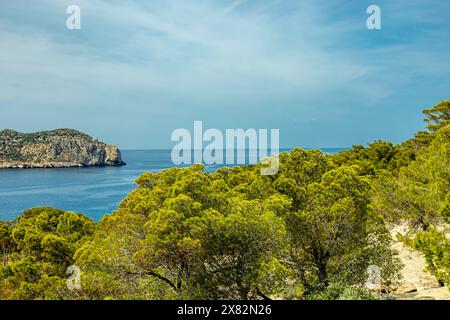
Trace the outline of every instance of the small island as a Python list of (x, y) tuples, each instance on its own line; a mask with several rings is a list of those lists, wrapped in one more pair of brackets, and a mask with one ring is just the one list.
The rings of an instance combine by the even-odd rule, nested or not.
[(106, 144), (79, 131), (71, 129), (59, 129), (51, 131), (44, 131), (32, 133), (23, 133), (8, 129), (0, 131), (0, 169), (17, 168), (60, 168), (83, 167), (108, 166), (121, 166), (126, 164), (122, 161), (121, 153), (116, 145)]

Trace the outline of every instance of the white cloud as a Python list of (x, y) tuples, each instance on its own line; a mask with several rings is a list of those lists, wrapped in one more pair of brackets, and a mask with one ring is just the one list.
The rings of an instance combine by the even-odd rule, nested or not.
[[(406, 42), (389, 44), (389, 24), (384, 23), (379, 47), (370, 42), (374, 35), (364, 33), (365, 10), (358, 14), (350, 11), (340, 18), (333, 16), (340, 6), (336, 3), (302, 2), (289, 0), (259, 1), (162, 1), (142, 2), (96, 1), (78, 0), (82, 13), (82, 31), (65, 30), (65, 7), (70, 1), (42, 1), (42, 6), (28, 6), (11, 2), (4, 6), (0, 15), (0, 38), (3, 47), (9, 49), (0, 51), (0, 86), (3, 92), (0, 96), (0, 126), (21, 126), (24, 119), (4, 116), (13, 108), (60, 119), (76, 128), (87, 121), (82, 115), (66, 119), (68, 109), (90, 112), (93, 124), (107, 113), (112, 126), (122, 124), (124, 114), (117, 111), (126, 109), (130, 124), (143, 114), (160, 118), (149, 133), (172, 125), (171, 121), (181, 114), (189, 121), (190, 114), (214, 118), (209, 114), (213, 109), (222, 125), (230, 127), (238, 120), (236, 114), (251, 117), (258, 124), (274, 117), (263, 110), (270, 104), (276, 105), (277, 112), (318, 119), (327, 115), (345, 112), (349, 109), (375, 105), (395, 94), (398, 87), (411, 81), (410, 74), (422, 77), (436, 77), (449, 72), (449, 66), (442, 66), (442, 55), (420, 33)], [(438, 42), (449, 33), (444, 31), (433, 40)], [(427, 12), (427, 21), (432, 21), (433, 13)], [(358, 102), (359, 106), (348, 106), (349, 101)], [(395, 32), (393, 38), (403, 36)], [(11, 16), (4, 15), (10, 10)]]

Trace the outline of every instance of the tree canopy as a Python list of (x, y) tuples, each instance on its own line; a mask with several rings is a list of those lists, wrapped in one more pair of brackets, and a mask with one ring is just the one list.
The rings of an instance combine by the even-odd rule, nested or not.
[[(430, 269), (442, 283), (450, 284), (448, 225), (450, 218), (450, 142), (449, 101), (445, 101), (425, 112), (428, 130), (399, 145), (378, 141), (333, 155), (314, 150), (297, 149), (279, 154), (279, 171), (271, 176), (259, 174), (262, 164), (219, 169), (209, 174), (201, 164), (187, 168), (173, 168), (156, 173), (143, 173), (136, 181), (136, 188), (121, 203), (118, 209), (96, 223), (83, 215), (50, 208), (35, 208), (26, 211), (13, 222), (0, 222), (0, 250), (3, 258), (0, 264), (0, 299), (332, 299), (371, 299), (375, 296), (364, 287), (370, 267), (380, 271), (380, 286), (387, 292), (395, 284), (401, 266), (391, 246), (390, 225), (405, 223), (411, 232), (402, 240), (425, 254)], [(81, 287), (72, 289), (67, 286), (68, 271), (74, 264), (81, 272)]]

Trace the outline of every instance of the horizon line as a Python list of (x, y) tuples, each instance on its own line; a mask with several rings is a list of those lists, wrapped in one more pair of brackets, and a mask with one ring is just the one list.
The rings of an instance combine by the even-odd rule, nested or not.
[[(283, 151), (299, 149), (309, 150), (326, 149), (338, 149), (349, 150), (353, 147), (300, 147), (296, 146), (298, 147), (280, 147), (279, 150)], [(120, 148), (121, 151), (163, 151), (172, 150), (172, 148)], [(225, 150), (223, 151), (232, 150), (247, 150), (245, 151), (252, 150), (260, 150), (258, 149), (251, 149), (247, 148), (243, 149), (234, 149), (236, 148), (230, 149), (221, 148), (219, 149), (214, 149), (217, 150)], [(196, 149), (190, 148), (191, 151), (202, 151), (205, 149)], [(268, 148), (266, 149), (270, 150), (272, 149)]]

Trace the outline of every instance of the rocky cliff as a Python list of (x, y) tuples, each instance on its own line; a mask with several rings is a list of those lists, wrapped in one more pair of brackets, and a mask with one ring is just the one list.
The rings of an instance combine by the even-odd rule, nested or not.
[(60, 129), (52, 131), (45, 131), (33, 133), (22, 133), (7, 129), (0, 131), (0, 169), (9, 168), (59, 168), (78, 167), (101, 166), (120, 166), (125, 164), (122, 160), (120, 151), (117, 146), (112, 145), (108, 145), (81, 132), (71, 129)]

